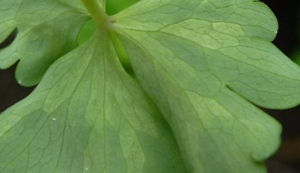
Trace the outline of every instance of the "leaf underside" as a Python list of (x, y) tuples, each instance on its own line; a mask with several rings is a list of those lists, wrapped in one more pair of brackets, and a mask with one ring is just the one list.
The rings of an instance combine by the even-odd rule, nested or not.
[[(283, 109), (299, 104), (300, 98), (298, 87), (300, 83), (300, 71), (298, 66), (293, 63), (270, 42), (274, 39), (277, 31), (276, 18), (265, 4), (248, 0), (143, 0), (110, 17), (114, 23), (111, 31), (99, 27), (93, 37), (77, 47), (76, 38), (81, 28), (90, 18), (79, 0), (71, 0), (67, 2), (48, 0), (43, 1), (31, 0), (0, 0), (0, 14), (6, 14), (6, 19), (0, 19), (0, 42), (16, 27), (20, 32), (12, 45), (0, 51), (0, 68), (7, 68), (18, 60), (17, 78), (25, 85), (35, 84), (43, 77), (40, 83), (32, 94), (0, 115), (0, 167), (0, 172), (8, 173), (17, 172), (71, 172), (144, 173), (148, 172), (177, 173), (234, 173), (247, 172), (256, 173), (267, 172), (262, 162), (275, 152), (280, 142), (280, 124), (260, 110), (255, 105), (268, 108)], [(117, 36), (129, 57), (137, 79), (132, 79), (122, 68), (111, 40), (111, 32)], [(106, 1), (99, 1), (103, 9)], [(34, 16), (37, 20), (28, 20)], [(58, 22), (67, 22), (64, 26)]]
[(37, 84), (41, 79), (48, 67), (56, 60), (63, 55), (77, 47), (76, 37), (83, 24), (90, 19), (80, 0), (64, 1), (60, 1), (46, 0), (42, 1), (36, 0), (0, 0), (0, 42), (6, 38), (13, 30), (17, 28), (18, 32), (13, 44), (6, 48), (0, 51), (0, 68), (5, 69), (10, 67), (19, 60), (16, 72), (16, 77), (19, 83), (24, 86), (31, 86)]
[[(124, 72), (116, 57), (107, 35), (102, 34), (85, 43), (56, 62), (47, 72), (43, 80), (31, 95), (2, 114), (0, 123), (2, 127), (0, 145), (0, 153), (6, 157), (0, 157), (0, 172), (70, 172), (74, 173), (85, 172), (165, 172), (169, 171), (181, 173), (186, 171), (181, 159), (180, 153), (170, 129), (163, 119), (158, 110), (147, 98), (136, 83)], [(163, 161), (155, 158), (165, 158)]]

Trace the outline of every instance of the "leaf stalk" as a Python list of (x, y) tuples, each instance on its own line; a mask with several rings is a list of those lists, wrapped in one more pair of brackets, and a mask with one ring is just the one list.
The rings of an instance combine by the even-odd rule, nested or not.
[(83, 3), (89, 12), (91, 16), (94, 20), (99, 28), (106, 28), (109, 22), (109, 17), (105, 12), (100, 6), (97, 0), (82, 0)]

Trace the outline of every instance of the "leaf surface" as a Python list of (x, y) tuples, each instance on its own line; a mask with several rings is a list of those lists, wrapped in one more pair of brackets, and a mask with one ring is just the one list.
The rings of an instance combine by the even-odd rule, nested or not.
[(117, 58), (108, 35), (102, 32), (57, 61), (51, 66), (34, 92), (28, 97), (4, 112), (0, 117), (0, 169), (1, 173), (21, 173), (52, 172), (63, 173), (67, 172), (78, 173), (88, 172), (95, 173), (103, 172), (112, 173), (150, 173), (154, 172), (163, 173), (182, 173), (186, 172), (178, 146), (169, 127), (158, 110), (143, 92), (137, 83), (126, 74)]
[(90, 19), (87, 12), (82, 4), (81, 0), (67, 0), (69, 1), (59, 0), (55, 1), (51, 0), (0, 0), (0, 43), (17, 27), (18, 33), (16, 39), (10, 46), (0, 51), (0, 69), (7, 69), (19, 60), (16, 72), (16, 77), (19, 83), (25, 86), (31, 86), (37, 84), (41, 79), (48, 67), (57, 59), (73, 49), (77, 46), (76, 41), (76, 37), (80, 29), (85, 22)]
[[(0, 68), (7, 68), (19, 60), (16, 76), (20, 83), (27, 86), (37, 84), (47, 70), (41, 82), (31, 95), (7, 110), (0, 117), (0, 168), (0, 172), (9, 173), (61, 172), (152, 173), (185, 173), (237, 173), (246, 172), (256, 173), (267, 172), (262, 162), (275, 152), (280, 142), (281, 127), (278, 123), (255, 106), (282, 109), (297, 105), (300, 101), (300, 95), (298, 87), (300, 83), (300, 69), (269, 42), (275, 38), (277, 30), (276, 18), (266, 5), (260, 2), (249, 0), (144, 0), (111, 17), (93, 15), (93, 19), (104, 19), (106, 23), (92, 23), (80, 0), (63, 1), (59, 0), (0, 0), (0, 29), (0, 43), (17, 27), (18, 33), (16, 40), (8, 47), (0, 50)], [(127, 75), (117, 57), (115, 49), (125, 57), (129, 56), (139, 83)], [(98, 0), (96, 4), (103, 9), (105, 5), (105, 0)], [(89, 38), (96, 29), (95, 37)], [(112, 38), (120, 42), (115, 42), (113, 47)], [(107, 33), (106, 29), (113, 33)]]
[(178, 142), (189, 172), (205, 173), (218, 172), (238, 173), (243, 172), (267, 172), (261, 162), (274, 153), (280, 143), (280, 125), (270, 117), (250, 103), (251, 102), (262, 107), (282, 109), (297, 105), (300, 101), (300, 71), (298, 66), (293, 63), (274, 46), (270, 43), (275, 37), (277, 30), (277, 22), (272, 12), (263, 3), (250, 0), (227, 0), (223, 1), (215, 0), (163, 0), (153, 0), (151, 1), (142, 1), (114, 16), (118, 36), (128, 54), (137, 77), (142, 86), (150, 97), (155, 101), (170, 125)]

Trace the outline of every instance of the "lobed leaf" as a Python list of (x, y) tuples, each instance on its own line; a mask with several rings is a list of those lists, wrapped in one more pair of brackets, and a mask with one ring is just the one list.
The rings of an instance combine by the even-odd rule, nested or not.
[[(7, 68), (20, 59), (17, 71), (17, 78), (22, 85), (34, 85), (44, 76), (35, 91), (28, 97), (2, 113), (0, 117), (0, 156), (0, 172), (8, 173), (17, 172), (102, 172), (113, 173), (118, 172), (139, 173), (158, 172), (164, 173), (173, 172), (214, 173), (267, 172), (262, 162), (276, 151), (280, 141), (280, 125), (254, 105), (280, 109), (298, 105), (300, 96), (298, 88), (300, 79), (299, 67), (294, 64), (269, 42), (276, 36), (277, 24), (275, 16), (264, 3), (247, 0), (143, 0), (111, 17), (106, 22), (112, 22), (96, 29), (87, 12), (79, 0), (64, 1), (60, 0), (0, 0), (0, 15), (5, 17), (0, 19), (0, 43), (15, 29), (18, 28), (18, 35), (12, 45), (0, 51), (0, 68)], [(116, 52), (129, 56), (139, 83), (126, 74), (117, 57)], [(100, 8), (104, 8), (106, 0), (98, 0)], [(126, 53), (117, 41), (113, 46), (111, 39), (121, 41)], [(87, 38), (96, 30), (96, 34), (91, 40)], [(107, 33), (106, 29), (110, 30), (114, 33)]]
[(270, 43), (275, 37), (277, 30), (277, 22), (272, 12), (263, 3), (250, 0), (228, 0), (224, 1), (214, 0), (154, 0), (150, 1), (143, 1), (112, 17), (116, 24), (115, 31), (128, 54), (137, 77), (143, 88), (158, 106), (170, 125), (178, 142), (189, 172), (228, 172), (232, 173), (249, 172), (266, 172), (262, 162), (268, 157), (275, 152), (280, 142), (280, 125), (270, 117), (251, 104), (251, 103), (268, 108), (275, 108), (279, 109), (291, 107), (300, 103), (300, 93), (298, 87), (300, 83), (300, 71), (298, 66), (293, 63), (274, 46)]
[(127, 75), (118, 61), (110, 40), (107, 34), (101, 33), (57, 61), (51, 66), (34, 92), (28, 97), (4, 112), (0, 117), (0, 157), (0, 172), (7, 173), (20, 172), (24, 173), (47, 172), (56, 172), (63, 173), (68, 172), (77, 173), (88, 172), (97, 173), (101, 172), (114, 173), (118, 172), (139, 173), (153, 172), (164, 173), (186, 173), (178, 147), (171, 130), (157, 109), (140, 88), (137, 83)]
[(17, 67), (16, 73), (16, 77), (19, 83), (25, 86), (31, 86), (38, 83), (49, 66), (57, 59), (73, 49), (77, 47), (76, 37), (83, 24), (90, 19), (87, 12), (82, 4), (80, 0), (67, 0), (69, 1), (59, 0), (54, 1), (52, 0), (0, 0), (0, 42), (2, 42), (13, 30), (17, 28), (18, 32), (16, 39), (10, 46), (0, 51), (0, 68), (4, 69), (8, 68), (18, 61), (20, 61)]

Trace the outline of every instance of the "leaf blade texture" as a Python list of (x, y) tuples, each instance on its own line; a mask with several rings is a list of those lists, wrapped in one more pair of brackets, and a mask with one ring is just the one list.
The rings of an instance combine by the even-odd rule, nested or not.
[(41, 79), (48, 67), (57, 59), (73, 49), (77, 47), (76, 37), (82, 25), (90, 19), (85, 9), (80, 0), (59, 1), (47, 0), (43, 1), (35, 0), (13, 0), (0, 0), (0, 15), (3, 16), (0, 20), (0, 41), (4, 40), (13, 30), (17, 28), (18, 32), (17, 36), (12, 44), (8, 47), (0, 51), (0, 68), (4, 69), (8, 68), (18, 61), (19, 61), (16, 71), (16, 77), (19, 83), (25, 86), (31, 86), (37, 84)]
[(275, 152), (280, 142), (280, 125), (274, 120), (251, 104), (251, 102), (262, 107), (280, 109), (294, 106), (299, 104), (299, 67), (291, 61), (269, 42), (275, 38), (277, 31), (277, 22), (275, 17), (264, 3), (245, 0), (236, 1), (232, 0), (224, 1), (211, 0), (207, 1), (195, 1), (168, 0), (164, 1), (143, 1), (113, 17), (116, 22), (116, 31), (128, 54), (137, 77), (141, 85), (158, 106), (170, 125), (178, 142), (189, 172), (242, 172), (246, 170), (250, 172), (267, 172), (261, 162)]
[(158, 110), (145, 95), (136, 82), (131, 79), (124, 71), (118, 61), (108, 35), (103, 33), (96, 36), (54, 63), (47, 72), (45, 76), (34, 92), (28, 97), (4, 112), (0, 117), (1, 130), (0, 137), (0, 155), (5, 157), (0, 157), (0, 172), (6, 173), (19, 172), (71, 172), (75, 173), (90, 172), (96, 173), (101, 172), (162, 172), (186, 172), (177, 144), (169, 127)]
[[(300, 78), (299, 67), (294, 64), (271, 43), (277, 32), (277, 22), (275, 17), (266, 5), (260, 2), (248, 0), (144, 0), (108, 18), (109, 26), (101, 25), (93, 38), (89, 39), (95, 28), (80, 0), (61, 1), (46, 0), (42, 1), (32, 0), (0, 0), (0, 15), (6, 16), (0, 19), (0, 41), (4, 40), (14, 28), (18, 29), (16, 40), (8, 47), (0, 50), (0, 68), (7, 68), (20, 59), (16, 77), (22, 85), (34, 85), (44, 76), (37, 88), (30, 96), (2, 113), (0, 117), (0, 166), (0, 172), (8, 173), (15, 172), (102, 172), (113, 173), (118, 172), (139, 173), (166, 172), (214, 173), (267, 172), (262, 162), (275, 152), (280, 142), (280, 125), (254, 105), (270, 108), (282, 109), (298, 105), (300, 96), (298, 89)], [(118, 61), (115, 49), (111, 42), (112, 34), (122, 44), (134, 69), (137, 81), (128, 76)], [(106, 0), (98, 0), (99, 7), (104, 8)]]

